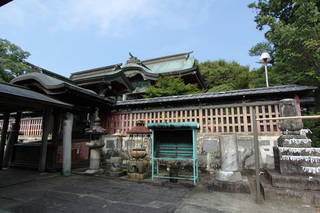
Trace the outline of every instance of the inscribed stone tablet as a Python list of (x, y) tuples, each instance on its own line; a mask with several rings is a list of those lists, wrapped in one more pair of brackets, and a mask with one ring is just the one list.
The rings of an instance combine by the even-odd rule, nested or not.
[(268, 140), (259, 140), (259, 144), (265, 146), (269, 146), (270, 145), (270, 141)]
[(203, 150), (206, 152), (215, 152), (219, 150), (219, 147), (218, 140), (214, 139), (205, 139), (203, 142)]
[(106, 148), (109, 149), (114, 149), (115, 145), (114, 147), (114, 141), (112, 140), (107, 140), (106, 144)]
[(249, 149), (253, 149), (253, 137), (238, 137), (237, 142), (239, 147), (241, 147)]

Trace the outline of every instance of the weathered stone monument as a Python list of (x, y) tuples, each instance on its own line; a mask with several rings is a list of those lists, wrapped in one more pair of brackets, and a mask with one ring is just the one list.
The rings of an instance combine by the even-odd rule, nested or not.
[(101, 167), (100, 168), (102, 147), (104, 146), (104, 143), (101, 136), (107, 131), (105, 129), (101, 127), (101, 121), (99, 117), (99, 111), (97, 107), (96, 110), (94, 114), (94, 121), (90, 128), (87, 131), (88, 134), (90, 134), (90, 142), (86, 143), (86, 144), (90, 149), (90, 162), (89, 169), (84, 172), (85, 174), (92, 175), (99, 173), (103, 173), (103, 169)]
[[(302, 201), (312, 204), (319, 205), (320, 203), (320, 148), (315, 148), (311, 147), (311, 139), (307, 138), (307, 136), (300, 134), (300, 130), (304, 127), (301, 119), (280, 120), (279, 127), (283, 134), (278, 139), (278, 146), (274, 148), (274, 152), (275, 170), (267, 170), (266, 173), (262, 179), (262, 186), (265, 199), (275, 199), (280, 200), (284, 198), (293, 200)], [(279, 103), (280, 117), (297, 116), (298, 114), (296, 104), (293, 99), (284, 99)]]
[(217, 173), (214, 179), (209, 182), (209, 189), (212, 189), (216, 191), (235, 192), (250, 193), (248, 181), (247, 177), (242, 177), (240, 172), (239, 157), (238, 152), (237, 139), (236, 135), (219, 135), (221, 158), (221, 169)]

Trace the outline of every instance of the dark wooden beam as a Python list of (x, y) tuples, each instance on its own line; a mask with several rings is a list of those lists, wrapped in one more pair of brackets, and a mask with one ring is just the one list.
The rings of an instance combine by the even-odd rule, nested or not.
[(13, 125), (9, 135), (8, 141), (6, 145), (5, 153), (3, 163), (3, 167), (9, 167), (11, 162), (13, 151), (13, 147), (15, 143), (17, 143), (18, 138), (19, 134), (21, 117), (22, 113), (21, 112), (17, 112), (15, 116), (15, 122)]
[(53, 168), (54, 169), (56, 169), (57, 153), (57, 152), (59, 141), (61, 137), (61, 128), (62, 116), (61, 112), (57, 111), (55, 111), (53, 115), (54, 116), (53, 121), (52, 139), (53, 152), (52, 150)]
[(0, 0), (0, 7), (12, 1), (13, 0)]
[(50, 130), (50, 123), (52, 123), (52, 119), (53, 117), (52, 113), (52, 109), (46, 109), (43, 114), (42, 127), (42, 138), (40, 148), (39, 167), (40, 168), (38, 168), (40, 172), (44, 172), (46, 170), (47, 152), (48, 137)]
[(1, 133), (0, 150), (0, 170), (1, 170), (3, 166), (4, 150), (7, 136), (7, 132), (9, 124), (9, 120), (10, 114), (11, 113), (7, 112), (3, 114), (3, 123)]

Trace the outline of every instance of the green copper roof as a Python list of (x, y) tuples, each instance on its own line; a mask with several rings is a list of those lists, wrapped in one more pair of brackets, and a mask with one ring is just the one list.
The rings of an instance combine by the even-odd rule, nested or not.
[(167, 129), (172, 128), (181, 128), (196, 129), (200, 128), (200, 125), (196, 122), (174, 122), (170, 123), (153, 123), (147, 124), (147, 127), (150, 129), (156, 129), (163, 128)]
[(183, 53), (174, 55), (157, 58), (146, 60), (141, 61), (135, 57), (131, 55), (131, 57), (126, 64), (118, 64), (105, 67), (97, 68), (89, 70), (73, 73), (71, 75), (71, 79), (75, 80), (80, 79), (84, 79), (89, 78), (93, 76), (105, 76), (112, 75), (119, 71), (118, 69), (131, 70), (137, 69), (138, 70), (142, 70), (146, 73), (156, 75), (170, 73), (175, 72), (179, 72), (187, 70), (194, 68), (195, 62), (194, 56), (189, 55), (193, 52)]
[(167, 61), (159, 62), (151, 64), (144, 64), (150, 69), (146, 71), (152, 73), (157, 74), (161, 74), (170, 72), (174, 72), (178, 71), (187, 70), (193, 68), (195, 60), (193, 56), (188, 57), (190, 58), (183, 58)]

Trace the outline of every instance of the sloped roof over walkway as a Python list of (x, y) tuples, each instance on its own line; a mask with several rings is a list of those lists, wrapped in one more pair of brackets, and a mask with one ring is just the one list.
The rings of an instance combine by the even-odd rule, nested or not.
[(36, 72), (31, 72), (17, 77), (11, 81), (11, 83), (24, 86), (36, 91), (43, 93), (47, 95), (68, 103), (80, 106), (98, 106), (96, 105), (105, 106), (112, 106), (115, 102), (114, 100), (100, 96), (93, 91), (88, 89), (83, 88), (71, 83), (42, 73)]
[(31, 90), (20, 86), (4, 83), (0, 83), (0, 112), (8, 111), (12, 112), (13, 111), (17, 111), (37, 109), (43, 109), (49, 107), (54, 107), (66, 109), (70, 109), (74, 106), (71, 104), (65, 103), (37, 92)]

